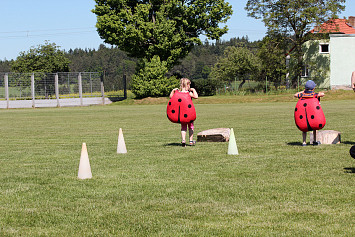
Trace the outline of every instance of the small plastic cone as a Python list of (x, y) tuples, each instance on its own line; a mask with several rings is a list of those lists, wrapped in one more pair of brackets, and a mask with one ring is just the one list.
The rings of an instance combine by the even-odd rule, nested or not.
[(121, 127), (119, 130), (118, 142), (117, 149), (117, 153), (121, 153), (122, 154), (127, 153), (127, 151), (124, 139), (123, 133)]
[(228, 154), (231, 155), (237, 155), (239, 154), (238, 151), (236, 142), (234, 132), (232, 127), (231, 129), (229, 142), (228, 149)]
[(83, 143), (82, 146), (80, 161), (78, 174), (78, 178), (81, 179), (91, 179), (92, 177), (91, 169), (89, 159), (87, 150), (86, 143)]

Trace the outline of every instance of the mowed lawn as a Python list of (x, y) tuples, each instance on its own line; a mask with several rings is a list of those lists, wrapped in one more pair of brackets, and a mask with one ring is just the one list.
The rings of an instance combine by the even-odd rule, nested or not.
[[(194, 147), (180, 148), (180, 126), (169, 121), (166, 116), (166, 105), (117, 105), (67, 108), (0, 110), (0, 236), (355, 236), (355, 160), (350, 157), (349, 150), (355, 143), (355, 100), (322, 101), (327, 121), (326, 130), (339, 130), (342, 134), (342, 144), (301, 147), (302, 134), (294, 124), (293, 113), (296, 102), (277, 102), (222, 104), (196, 104), (197, 118), (195, 125), (195, 134), (202, 130), (224, 127), (233, 128), (239, 152), (238, 156), (227, 155), (228, 143), (199, 143)], [(82, 142), (87, 144), (93, 178), (85, 180), (77, 179)], [(116, 154), (119, 127), (122, 128), (128, 154)]]

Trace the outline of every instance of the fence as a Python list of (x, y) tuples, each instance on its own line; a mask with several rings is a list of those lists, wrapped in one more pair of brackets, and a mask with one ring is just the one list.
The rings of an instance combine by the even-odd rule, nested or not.
[(311, 78), (304, 78), (298, 77), (296, 82), (292, 84), (281, 78), (278, 82), (268, 81), (267, 77), (263, 80), (258, 81), (247, 79), (243, 82), (242, 80), (233, 80), (225, 82), (223, 84), (221, 87), (217, 88), (216, 93), (220, 95), (227, 94), (235, 94), (258, 93), (264, 93), (269, 94), (280, 93), (284, 91), (291, 90), (291, 91), (295, 90), (300, 91), (302, 87), (306, 80)]
[(0, 108), (52, 107), (73, 106), (82, 106), (94, 104), (102, 104), (109, 103), (109, 101), (105, 99), (103, 80), (102, 74), (95, 72), (78, 72), (74, 73), (0, 73)]

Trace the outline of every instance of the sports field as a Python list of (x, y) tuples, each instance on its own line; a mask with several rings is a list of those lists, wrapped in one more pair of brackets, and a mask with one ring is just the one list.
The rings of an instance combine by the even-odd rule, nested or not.
[[(195, 133), (207, 129), (225, 127), (233, 128), (239, 152), (238, 156), (227, 155), (228, 143), (199, 143), (194, 147), (180, 148), (180, 125), (171, 123), (166, 117), (166, 104), (144, 105), (115, 104), (103, 106), (64, 108), (0, 110), (0, 236), (355, 236), (355, 160), (350, 157), (349, 150), (355, 143), (355, 94), (353, 99), (324, 100), (321, 104), (327, 120), (326, 130), (339, 130), (342, 134), (342, 145), (301, 146), (302, 134), (294, 125), (293, 113), (296, 101), (280, 102), (262, 102), (210, 104), (196, 101), (197, 119), (195, 123)], [(87, 145), (93, 178), (84, 181), (77, 178), (81, 147), (84, 141)], [(118, 128), (122, 128), (128, 154), (116, 154)]]

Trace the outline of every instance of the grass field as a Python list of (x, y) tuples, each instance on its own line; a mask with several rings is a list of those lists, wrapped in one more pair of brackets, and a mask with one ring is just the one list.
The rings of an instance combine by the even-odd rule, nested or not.
[[(196, 100), (197, 119), (195, 125), (196, 132), (212, 128), (225, 127), (234, 128), (240, 156), (227, 155), (228, 143), (199, 143), (194, 147), (181, 148), (179, 125), (170, 123), (166, 117), (164, 103), (153, 105), (128, 105), (124, 103), (103, 106), (68, 108), (0, 110), (0, 236), (355, 236), (355, 160), (350, 157), (349, 150), (355, 142), (355, 100), (326, 100), (321, 103), (327, 119), (327, 124), (324, 129), (342, 131), (342, 144), (300, 147), (302, 136), (294, 124), (293, 113), (296, 101), (279, 102), (254, 100), (248, 103), (231, 103), (209, 104), (210, 98)], [(77, 180), (81, 146), (84, 141), (87, 145), (93, 178), (88, 180)], [(122, 127), (128, 154), (116, 154), (118, 131)]]

